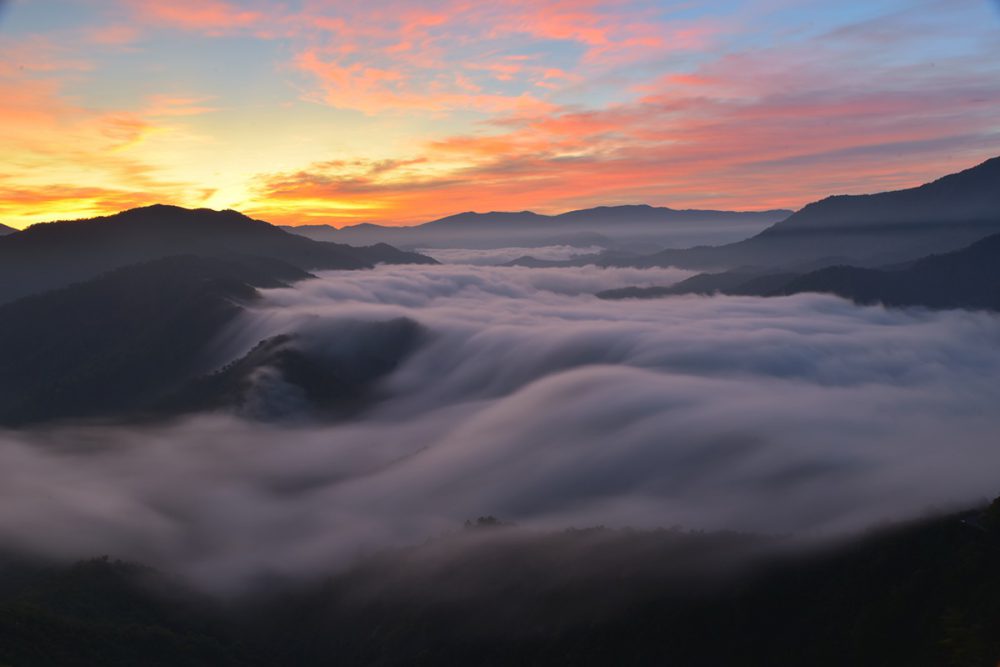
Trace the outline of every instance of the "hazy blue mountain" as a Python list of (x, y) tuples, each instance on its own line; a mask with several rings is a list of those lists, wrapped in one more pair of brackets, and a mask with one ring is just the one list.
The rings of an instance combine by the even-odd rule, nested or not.
[(435, 263), (432, 259), (417, 254), (404, 252), (383, 244), (361, 248), (337, 244), (316, 242), (284, 231), (263, 221), (254, 220), (235, 211), (193, 210), (172, 206), (154, 205), (94, 219), (37, 224), (21, 232), (0, 238), (0, 303), (88, 279), (121, 266), (178, 254), (213, 256), (224, 254), (241, 254), (273, 258), (304, 270), (369, 268), (377, 263)]
[(544, 215), (528, 211), (515, 212), (461, 213), (414, 226), (404, 227), (383, 226), (367, 223), (338, 229), (324, 225), (289, 227), (284, 229), (318, 240), (357, 243), (387, 242), (402, 248), (445, 247), (489, 248), (494, 247), (535, 247), (547, 245), (599, 245), (605, 247), (627, 248), (680, 247), (696, 243), (723, 242), (745, 238), (792, 213), (786, 210), (743, 212), (703, 210), (682, 210), (644, 205), (596, 207), (556, 215)]
[(956, 250), (1000, 231), (1000, 158), (993, 158), (977, 166), (918, 187), (870, 195), (834, 196), (813, 203), (756, 235), (743, 241), (720, 246), (702, 246), (685, 249), (671, 249), (635, 258), (596, 256), (553, 265), (593, 263), (600, 265), (669, 266), (709, 270), (725, 270), (747, 265), (788, 268), (804, 263), (820, 265), (850, 264), (871, 267), (911, 260), (937, 252)]
[(699, 274), (671, 286), (643, 288), (632, 287), (601, 292), (598, 296), (605, 299), (654, 298), (686, 294), (706, 294), (719, 293), (733, 295), (773, 296), (812, 292), (836, 294), (860, 304), (883, 304), (887, 306), (920, 306), (932, 308), (959, 308), (1000, 310), (1000, 234), (995, 234), (957, 251), (926, 257), (916, 261), (881, 269), (840, 265), (804, 272), (770, 272), (760, 269), (741, 269), (725, 272)]

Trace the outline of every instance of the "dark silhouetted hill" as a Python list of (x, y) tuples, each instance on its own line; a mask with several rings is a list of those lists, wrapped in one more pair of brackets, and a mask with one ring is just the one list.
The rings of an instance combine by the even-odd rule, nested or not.
[(928, 257), (893, 267), (878, 269), (839, 265), (801, 273), (780, 272), (776, 273), (758, 269), (743, 269), (726, 272), (700, 274), (670, 286), (645, 288), (631, 287), (602, 292), (597, 295), (603, 299), (655, 298), (686, 294), (709, 294), (718, 293), (732, 295), (775, 296), (811, 292), (835, 294), (862, 304), (881, 304), (892, 307), (917, 306), (940, 309), (953, 308), (1000, 310), (1000, 234), (995, 234), (958, 251)]
[(958, 308), (1000, 310), (1000, 233), (982, 240), (962, 250), (924, 258), (903, 269), (891, 270), (877, 270), (846, 266), (829, 267), (797, 277), (771, 292), (773, 294), (791, 294), (805, 292), (833, 293), (861, 304), (880, 303), (889, 306), (923, 306), (933, 308)]
[(347, 418), (381, 398), (375, 385), (423, 342), (425, 330), (412, 320), (342, 322), (323, 345), (309, 347), (290, 334), (265, 340), (239, 360), (219, 359), (219, 336), (259, 295), (256, 288), (280, 287), (312, 276), (296, 267), (271, 258), (174, 256), (121, 268), (89, 281), (0, 305), (0, 421), (0, 425), (18, 426), (49, 421), (78, 419), (133, 420), (161, 419), (186, 413), (225, 410), (253, 419)]
[(311, 276), (290, 264), (268, 258), (180, 256), (165, 258), (118, 269), (90, 281), (18, 300), (0, 307), (0, 424), (16, 425), (53, 419), (118, 416), (149, 406), (155, 399), (189, 379), (199, 369), (200, 355), (210, 341), (241, 312), (241, 306), (257, 297), (256, 287), (276, 287)]
[(0, 223), (0, 236), (5, 236), (17, 232), (18, 230)]
[(212, 373), (190, 381), (157, 403), (152, 412), (164, 416), (186, 413), (226, 410), (257, 420), (293, 419), (307, 417), (330, 419), (348, 418), (367, 408), (381, 397), (376, 388), (377, 382), (397, 368), (424, 340), (425, 331), (419, 324), (405, 317), (386, 321), (359, 321), (343, 324), (338, 332), (330, 337), (338, 344), (325, 346), (323, 350), (306, 350), (293, 335), (281, 335), (262, 341), (243, 357)]
[(193, 210), (170, 206), (154, 205), (94, 219), (36, 224), (21, 232), (0, 238), (0, 303), (88, 279), (107, 271), (134, 263), (180, 254), (207, 256), (238, 254), (272, 258), (304, 270), (369, 268), (378, 263), (435, 263), (430, 258), (400, 251), (385, 244), (362, 248), (313, 241), (284, 231), (265, 222), (251, 219), (235, 211)]

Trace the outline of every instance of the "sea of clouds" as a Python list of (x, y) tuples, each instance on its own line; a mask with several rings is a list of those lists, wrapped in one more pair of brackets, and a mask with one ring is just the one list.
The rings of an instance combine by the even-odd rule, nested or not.
[(674, 269), (518, 268), (447, 265), (430, 267), (383, 267), (367, 272), (331, 272), (289, 288), (269, 290), (215, 345), (223, 364), (272, 334), (291, 333), (310, 355), (348, 349), (370, 323), (409, 318), (425, 331), (421, 345), (379, 386), (381, 401), (348, 422), (258, 422), (210, 413), (159, 426), (67, 425), (0, 434), (0, 546), (22, 552), (67, 558), (109, 553), (171, 568), (204, 583), (327, 569), (384, 546), (413, 542), (460, 525), (467, 518), (490, 514), (531, 526), (669, 526), (822, 535), (842, 535), (877, 523), (971, 503), (1000, 494), (1000, 316), (981, 312), (901, 310), (857, 306), (826, 294), (773, 298), (689, 296), (655, 300), (601, 301), (592, 293), (617, 286), (670, 284), (690, 274)]

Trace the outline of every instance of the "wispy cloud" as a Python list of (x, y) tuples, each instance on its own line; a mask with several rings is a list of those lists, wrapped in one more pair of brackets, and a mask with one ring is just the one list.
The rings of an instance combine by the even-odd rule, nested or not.
[[(686, 206), (753, 208), (793, 207), (835, 192), (865, 192), (911, 186), (970, 165), (992, 154), (1000, 144), (1000, 128), (990, 110), (1000, 104), (999, 59), (983, 59), (981, 52), (943, 54), (931, 67), (905, 59), (885, 58), (884, 43), (875, 38), (891, 27), (910, 33), (894, 40), (912, 49), (932, 38), (922, 26), (927, 18), (919, 12), (906, 12), (820, 34), (801, 42), (737, 52), (704, 62), (690, 72), (666, 74), (634, 87), (634, 98), (593, 108), (565, 104), (542, 112), (497, 114), (477, 132), (438, 138), (426, 143), (419, 154), (442, 168), (433, 175), (417, 175), (404, 182), (358, 176), (347, 180), (329, 179), (320, 165), (261, 179), (260, 196), (266, 201), (273, 185), (285, 200), (293, 198), (296, 182), (312, 197), (378, 196), (386, 218), (410, 221), (444, 212), (438, 202), (443, 198), (457, 207), (556, 210), (585, 204), (645, 202)], [(844, 66), (852, 61), (866, 68), (855, 70)]]

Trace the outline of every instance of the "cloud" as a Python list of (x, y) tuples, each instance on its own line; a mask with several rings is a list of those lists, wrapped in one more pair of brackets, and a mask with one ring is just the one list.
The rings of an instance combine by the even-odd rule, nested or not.
[(140, 1), (128, 0), (124, 3), (137, 14), (141, 21), (157, 26), (199, 31), (212, 35), (220, 35), (263, 24), (269, 17), (268, 13), (254, 9), (247, 9), (240, 3), (221, 0), (178, 0), (168, 3), (152, 3)]
[(87, 217), (159, 201), (201, 203), (212, 190), (210, 186), (164, 175), (160, 165), (142, 155), (137, 149), (156, 136), (167, 136), (175, 143), (187, 134), (172, 121), (175, 117), (197, 115), (211, 111), (200, 98), (154, 94), (134, 107), (112, 110), (85, 106), (65, 92), (93, 67), (90, 62), (65, 56), (63, 48), (47, 39), (13, 40), (0, 48), (0, 93), (6, 101), (0, 111), (0, 141), (8, 167), (0, 177), (0, 214), (5, 224), (21, 227), (37, 222), (63, 218)]
[(346, 563), (375, 548), (422, 539), (487, 513), (539, 527), (598, 524), (841, 534), (879, 522), (997, 495), (1000, 347), (1000, 317), (986, 313), (901, 311), (857, 307), (833, 297), (814, 295), (769, 299), (726, 297), (604, 302), (589, 292), (625, 284), (657, 284), (684, 277), (678, 272), (586, 268), (549, 270), (440, 266), (383, 267), (370, 272), (331, 273), (288, 289), (273, 290), (221, 341), (234, 356), (264, 336), (292, 331), (309, 355), (345, 349), (368, 329), (356, 323), (405, 319), (420, 323), (427, 341), (379, 387), (384, 400), (359, 417), (339, 424), (260, 425), (221, 415), (203, 415), (164, 426), (66, 426), (0, 435), (0, 542), (5, 548), (63, 557), (109, 552), (161, 565), (207, 585), (228, 585), (264, 574), (316, 573)]
[[(953, 35), (983, 10), (966, 2), (955, 11), (922, 7), (889, 13), (792, 39), (786, 35), (763, 46), (742, 46), (718, 55), (691, 47), (699, 55), (680, 67), (653, 67), (659, 74), (636, 79), (619, 72), (613, 93), (602, 95), (602, 104), (591, 103), (604, 75), (579, 62), (559, 69), (589, 82), (589, 95), (540, 98), (549, 106), (508, 109), (495, 105), (488, 120), (469, 131), (433, 137), (412, 153), (426, 160), (425, 169), (393, 178), (371, 178), (359, 170), (351, 180), (331, 179), (321, 163), (258, 177), (256, 195), (259, 209), (281, 215), (281, 209), (298, 198), (360, 199), (379, 203), (368, 219), (392, 222), (416, 222), (463, 210), (528, 209), (550, 212), (593, 205), (637, 202), (683, 207), (738, 209), (793, 208), (835, 193), (859, 193), (911, 187), (993, 156), (1000, 137), (992, 110), (1000, 101), (997, 45), (984, 40), (956, 50)], [(469, 65), (505, 77), (519, 77), (533, 60), (495, 60)], [(581, 28), (564, 32), (597, 44), (602, 38)], [(565, 80), (565, 89), (580, 89), (580, 82)], [(883, 37), (893, 35), (890, 57)], [(591, 22), (577, 17), (579, 27)], [(348, 96), (351, 85), (340, 88)]]
[[(624, 0), (471, 3), (466, 0), (343, 2), (243, 2), (223, 1), (156, 3), (122, 0), (109, 10), (86, 13), (69, 27), (53, 27), (40, 35), (18, 35), (3, 50), (0, 90), (6, 101), (0, 139), (21, 187), (74, 185), (156, 195), (158, 200), (201, 206), (200, 191), (215, 190), (212, 206), (240, 208), (283, 224), (370, 221), (394, 224), (420, 222), (463, 210), (524, 209), (553, 212), (596, 205), (645, 203), (683, 207), (740, 209), (793, 208), (833, 193), (858, 193), (912, 186), (993, 156), (1000, 137), (993, 111), (1000, 99), (994, 17), (981, 2), (858, 3), (842, 12), (818, 11), (819, 2), (703, 6)], [(225, 67), (202, 67), (168, 57), (181, 48), (193, 63), (238, 61), (248, 83), (224, 76)], [(10, 204), (5, 222), (22, 224), (52, 216)], [(54, 200), (55, 215), (109, 213)], [(374, 172), (366, 166), (390, 161), (408, 167)], [(136, 173), (164, 183), (133, 183)], [(217, 109), (228, 121), (199, 116)], [(187, 101), (168, 107), (152, 98)]]
[(288, 40), (294, 45), (290, 69), (301, 74), (308, 87), (304, 97), (334, 106), (371, 113), (478, 111), (504, 113), (545, 110), (547, 104), (533, 93), (561, 88), (584, 77), (554, 64), (567, 59), (560, 53), (577, 46), (581, 53), (568, 57), (572, 65), (585, 64), (590, 70), (603, 70), (677, 51), (703, 47), (709, 27), (666, 20), (649, 3), (608, 1), (530, 3), (512, 0), (486, 5), (459, 0), (438, 1), (417, 5), (397, 0), (383, 0), (359, 6), (335, 2), (315, 1), (293, 6), (267, 2), (239, 3), (216, 0), (159, 5), (123, 0), (137, 24), (149, 30), (164, 29), (184, 30), (210, 37), (239, 36)]

